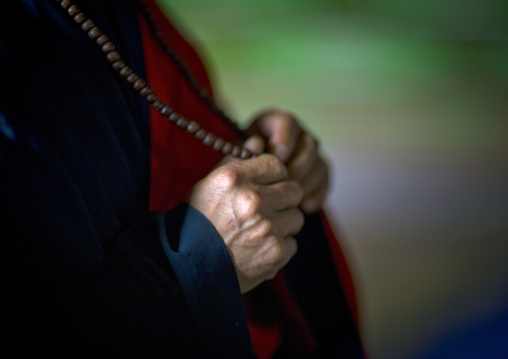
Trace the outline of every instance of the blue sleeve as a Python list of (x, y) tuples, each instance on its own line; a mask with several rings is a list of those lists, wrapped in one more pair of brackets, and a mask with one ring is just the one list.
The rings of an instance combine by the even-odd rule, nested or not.
[(170, 262), (194, 317), (203, 331), (209, 334), (211, 339), (215, 342), (227, 346), (220, 349), (232, 353), (247, 353), (250, 348), (250, 339), (239, 286), (234, 266), (228, 251), (223, 241), (207, 218), (192, 206), (183, 203), (165, 215), (165, 233), (161, 233), (160, 240), (165, 253)]

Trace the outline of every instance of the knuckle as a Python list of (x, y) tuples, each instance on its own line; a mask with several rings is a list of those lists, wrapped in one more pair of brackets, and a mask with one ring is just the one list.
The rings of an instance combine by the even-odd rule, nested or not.
[(284, 267), (295, 254), (297, 253), (298, 247), (296, 240), (292, 237), (286, 238), (281, 241), (278, 241), (270, 247), (267, 253), (265, 253), (264, 260), (262, 266), (265, 268), (264, 273), (265, 279), (273, 279), (280, 269)]
[(231, 165), (226, 165), (216, 170), (216, 174), (214, 180), (223, 188), (233, 188), (239, 184), (240, 178), (240, 172), (235, 166)]
[(285, 251), (283, 246), (279, 243), (278, 243), (270, 247), (269, 253), (266, 258), (266, 263), (274, 267), (279, 267), (279, 263), (285, 258)]
[(258, 193), (253, 190), (243, 190), (238, 196), (238, 208), (241, 209), (241, 213), (246, 217), (250, 217), (254, 216), (260, 212), (262, 202), (261, 197)]
[(304, 196), (304, 191), (303, 187), (300, 183), (296, 181), (292, 181), (293, 187), (294, 187), (293, 192), (294, 193), (297, 200), (297, 203), (300, 203)]
[(267, 219), (262, 219), (264, 220), (261, 220), (258, 226), (258, 235), (261, 237), (267, 237), (273, 235), (275, 232), (275, 226), (272, 221), (271, 221)]
[(292, 208), (291, 219), (292, 227), (291, 234), (295, 234), (300, 232), (303, 227), (305, 222), (305, 218), (303, 213), (300, 209), (295, 207), (296, 208)]
[(291, 204), (296, 206), (297, 205), (301, 202), (305, 194), (304, 189), (301, 183), (300, 183), (295, 180), (288, 180), (284, 185), (286, 186), (282, 188), (281, 189), (282, 195), (289, 196)]
[(292, 237), (283, 239), (284, 242), (279, 242), (271, 247), (269, 253), (265, 259), (265, 263), (267, 267), (267, 271), (274, 271), (275, 273), (286, 265), (292, 257), (296, 254), (297, 250), (297, 244), (295, 239)]
[(268, 165), (272, 167), (282, 167), (283, 165), (282, 161), (276, 156), (272, 154), (270, 154), (266, 153), (268, 154), (263, 154), (262, 157), (266, 160)]
[(262, 155), (267, 157), (268, 165), (271, 169), (272, 170), (277, 172), (275, 173), (280, 173), (283, 178), (287, 178), (288, 177), (288, 173), (287, 169), (285, 165), (277, 156), (270, 154)]

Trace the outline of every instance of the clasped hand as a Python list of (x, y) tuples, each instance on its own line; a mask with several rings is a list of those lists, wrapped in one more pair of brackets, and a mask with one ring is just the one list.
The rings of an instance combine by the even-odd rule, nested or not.
[(302, 228), (304, 221), (302, 212), (314, 212), (322, 205), (328, 186), (328, 168), (318, 153), (316, 142), (308, 135), (302, 131), (298, 124), (290, 114), (282, 111), (267, 111), (256, 119), (248, 130), (253, 136), (245, 146), (255, 153), (270, 152), (249, 160), (237, 161), (227, 158), (213, 171), (194, 187), (189, 197), (189, 203), (204, 214), (222, 237), (234, 263), (242, 294), (248, 292), (264, 281), (273, 278), (280, 269), (284, 267), (297, 252), (297, 244), (293, 236)]

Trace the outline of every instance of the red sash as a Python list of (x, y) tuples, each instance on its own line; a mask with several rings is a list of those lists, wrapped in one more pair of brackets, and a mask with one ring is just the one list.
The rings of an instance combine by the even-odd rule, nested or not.
[[(151, 182), (149, 206), (150, 210), (166, 212), (183, 200), (195, 183), (208, 174), (222, 157), (220, 153), (204, 145), (192, 136), (169, 122), (150, 107), (151, 149)], [(143, 44), (147, 83), (162, 100), (170, 105), (187, 119), (196, 121), (205, 129), (231, 142), (241, 143), (241, 138), (212, 110), (194, 93), (182, 73), (162, 50), (157, 42), (151, 36), (144, 18), (140, 15), (140, 22)], [(267, 322), (259, 319), (256, 308), (250, 307), (248, 294), (244, 298), (253, 349), (258, 358), (271, 358), (277, 350), (285, 335), (291, 336), (301, 347), (297, 350), (311, 351), (314, 346), (314, 341), (302, 315), (293, 301), (285, 283), (284, 276), (280, 272), (267, 286), (267, 290), (281, 306), (280, 317)], [(192, 72), (198, 82), (212, 94), (210, 82), (205, 68), (200, 58), (191, 46), (168, 20), (153, 0), (146, 1), (163, 36)], [(357, 316), (355, 294), (350, 274), (344, 257), (338, 242), (325, 217), (322, 212), (330, 246), (341, 281), (349, 301), (354, 316)]]

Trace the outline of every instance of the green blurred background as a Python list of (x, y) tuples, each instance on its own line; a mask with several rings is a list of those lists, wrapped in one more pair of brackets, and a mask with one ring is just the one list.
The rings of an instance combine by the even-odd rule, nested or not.
[(242, 124), (246, 124), (253, 113), (270, 105), (291, 110), (301, 118), (307, 129), (318, 137), (332, 167), (332, 187), (326, 210), (343, 240), (359, 293), (362, 333), (370, 359), (432, 358), (508, 358), (508, 2), (504, 0), (192, 0), (158, 0), (171, 11), (171, 16), (196, 43), (211, 71), (223, 107)]

